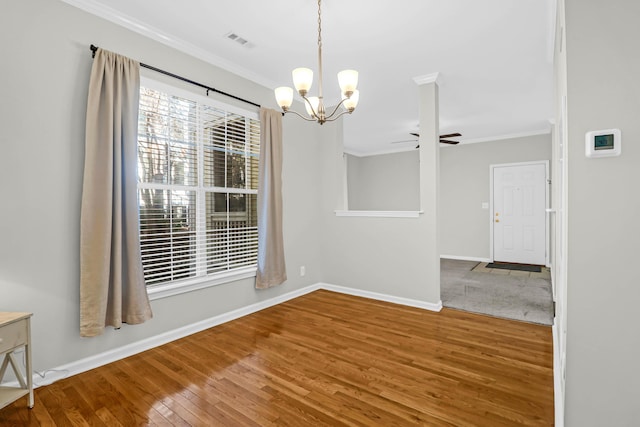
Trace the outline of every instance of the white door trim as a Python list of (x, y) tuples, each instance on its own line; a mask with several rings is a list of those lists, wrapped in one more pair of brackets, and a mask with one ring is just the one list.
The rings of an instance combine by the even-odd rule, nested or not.
[[(540, 165), (544, 165), (545, 169), (545, 210), (549, 208), (550, 193), (549, 188), (549, 160), (544, 160), (542, 161), (520, 162), (516, 163), (490, 164), (490, 199), (489, 215), (490, 229), (490, 258), (491, 262), (495, 262), (494, 255), (494, 220), (493, 216), (494, 208), (494, 169), (498, 167), (521, 166)], [(545, 213), (545, 265), (550, 266), (550, 261), (549, 257), (550, 253), (549, 248), (549, 214)]]

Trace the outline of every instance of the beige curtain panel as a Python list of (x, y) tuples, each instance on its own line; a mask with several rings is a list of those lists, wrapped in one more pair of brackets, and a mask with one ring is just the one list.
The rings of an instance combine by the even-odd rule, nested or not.
[(282, 114), (272, 109), (260, 108), (260, 145), (258, 203), (258, 256), (257, 265), (256, 288), (260, 289), (269, 288), (283, 283), (287, 279), (284, 252), (282, 218)]
[(152, 315), (144, 280), (140, 254), (136, 167), (137, 157), (137, 126), (140, 78), (138, 62), (99, 48), (95, 55), (90, 78), (86, 122), (85, 162), (81, 214), (80, 335), (88, 337), (102, 334), (106, 326), (121, 327), (122, 323), (137, 324), (150, 319)]

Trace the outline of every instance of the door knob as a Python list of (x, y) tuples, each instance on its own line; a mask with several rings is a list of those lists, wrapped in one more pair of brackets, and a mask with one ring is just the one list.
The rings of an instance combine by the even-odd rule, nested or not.
[(498, 219), (496, 219), (495, 222), (498, 223), (501, 221)]

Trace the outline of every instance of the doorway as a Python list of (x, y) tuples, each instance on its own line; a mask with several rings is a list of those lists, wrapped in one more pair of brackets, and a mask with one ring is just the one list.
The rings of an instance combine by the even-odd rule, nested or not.
[[(489, 200), (489, 216), (490, 222), (489, 235), (490, 251), (489, 258), (484, 260), (441, 259), (441, 297), (443, 306), (482, 314), (548, 325), (553, 323), (553, 303), (548, 256), (548, 222), (546, 209), (548, 205), (548, 161), (527, 162), (490, 165)], [(489, 266), (487, 261), (514, 263), (507, 269)], [(545, 267), (528, 271), (526, 267), (533, 267), (521, 264), (532, 264)]]
[(548, 161), (490, 165), (491, 191), (491, 227), (490, 252), (492, 261), (519, 264), (548, 265), (548, 228), (546, 210), (548, 203)]

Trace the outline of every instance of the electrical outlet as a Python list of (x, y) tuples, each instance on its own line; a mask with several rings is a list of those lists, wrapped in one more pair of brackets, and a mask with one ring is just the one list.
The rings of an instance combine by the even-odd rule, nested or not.
[(301, 266), (300, 269), (300, 276), (303, 277), (306, 275), (306, 270), (305, 266)]

